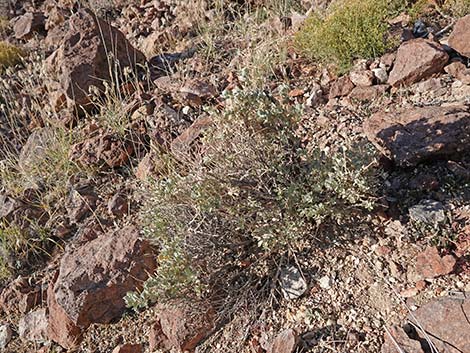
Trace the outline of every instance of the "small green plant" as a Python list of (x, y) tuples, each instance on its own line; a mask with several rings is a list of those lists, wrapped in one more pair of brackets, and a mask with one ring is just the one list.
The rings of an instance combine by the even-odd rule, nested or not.
[(365, 58), (374, 58), (384, 53), (395, 42), (387, 37), (388, 26), (386, 19), (405, 7), (406, 1), (396, 0), (392, 1), (386, 0), (343, 0), (333, 4), (326, 14), (314, 13), (307, 19), (303, 27), (296, 35), (295, 42), (298, 49), (306, 56), (324, 63), (333, 63), (337, 65), (340, 71), (345, 71), (350, 68), (354, 59)]
[(24, 52), (19, 48), (15, 46), (4, 41), (0, 41), (0, 71), (10, 66), (16, 65), (21, 62), (21, 58), (24, 56)]
[(319, 225), (328, 221), (341, 222), (351, 217), (354, 211), (373, 208), (375, 183), (369, 162), (363, 157), (355, 159), (346, 149), (332, 156), (319, 151), (311, 152), (302, 147), (296, 132), (300, 110), (288, 103), (287, 90), (280, 90), (278, 99), (261, 90), (237, 90), (226, 95), (226, 110), (221, 114), (214, 111), (211, 115), (215, 124), (202, 140), (202, 154), (179, 159), (167, 175), (150, 184), (148, 203), (144, 213), (146, 220), (146, 235), (161, 249), (157, 273), (145, 284), (143, 292), (128, 294), (127, 304), (137, 308), (164, 297), (185, 296), (195, 292), (200, 295), (204, 288), (209, 288), (215, 278), (223, 278), (230, 284), (239, 275), (236, 264), (253, 254), (259, 258), (267, 256), (274, 258), (297, 247), (298, 243), (308, 238)]

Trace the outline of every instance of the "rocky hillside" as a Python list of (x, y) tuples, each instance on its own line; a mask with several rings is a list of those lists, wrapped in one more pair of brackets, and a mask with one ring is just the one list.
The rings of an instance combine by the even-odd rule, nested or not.
[(155, 352), (338, 353), (470, 353), (470, 0), (346, 0), (324, 1), (296, 0), (138, 0), (4, 0), (0, 2), (0, 352), (151, 353)]

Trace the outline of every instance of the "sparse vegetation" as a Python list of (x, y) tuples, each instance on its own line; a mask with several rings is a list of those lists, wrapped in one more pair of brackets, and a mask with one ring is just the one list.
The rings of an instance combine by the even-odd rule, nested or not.
[(21, 59), (24, 54), (23, 50), (15, 46), (3, 41), (0, 41), (0, 71), (10, 66), (20, 63)]
[(228, 263), (241, 261), (252, 254), (275, 257), (290, 249), (294, 249), (311, 234), (316, 227), (328, 220), (340, 223), (354, 214), (354, 210), (373, 209), (375, 182), (366, 158), (353, 160), (346, 149), (332, 156), (318, 151), (309, 153), (303, 149), (295, 133), (299, 111), (289, 106), (285, 92), (277, 99), (265, 92), (237, 90), (227, 95), (229, 104), (223, 114), (213, 113), (214, 127), (204, 138), (202, 149), (204, 153), (175, 166), (170, 174), (152, 184), (146, 214), (147, 222), (146, 233), (161, 249), (158, 272), (146, 285), (139, 300), (135, 293), (130, 295), (127, 302), (133, 306), (144, 306), (147, 302), (170, 295), (185, 296), (189, 291), (209, 285), (214, 275), (229, 279), (235, 274), (226, 268)]
[(314, 12), (306, 21), (302, 29), (297, 33), (295, 41), (297, 46), (306, 56), (324, 63), (336, 64), (341, 71), (345, 71), (351, 67), (354, 59), (365, 58), (373, 58), (382, 54), (394, 44), (394, 40), (387, 37), (388, 26), (386, 19), (405, 7), (406, 1), (397, 0), (393, 1), (382, 0), (378, 1), (368, 0), (342, 0), (331, 6), (325, 14)]
[(462, 17), (466, 15), (470, 14), (470, 1), (468, 0), (448, 0), (444, 3), (443, 7), (446, 11), (450, 12), (453, 16), (458, 17)]

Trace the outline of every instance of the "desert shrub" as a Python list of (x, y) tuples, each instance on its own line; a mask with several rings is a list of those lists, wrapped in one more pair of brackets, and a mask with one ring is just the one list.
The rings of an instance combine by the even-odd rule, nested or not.
[(128, 305), (135, 307), (145, 306), (149, 301), (175, 296), (186, 296), (195, 290), (200, 294), (220, 280), (224, 281), (227, 291), (239, 274), (239, 262), (248, 258), (255, 263), (266, 257), (272, 258), (296, 247), (302, 241), (308, 238), (315, 228), (328, 221), (342, 222), (360, 209), (373, 208), (374, 180), (365, 158), (351, 158), (346, 149), (331, 157), (319, 151), (311, 153), (304, 149), (295, 133), (300, 110), (288, 104), (285, 93), (278, 99), (263, 91), (246, 91), (238, 90), (226, 96), (227, 107), (223, 113), (212, 113), (213, 127), (202, 140), (201, 152), (180, 162), (175, 162), (167, 175), (151, 183), (147, 192), (149, 196), (144, 215), (146, 219), (145, 235), (160, 247), (159, 268), (155, 275), (147, 282), (142, 293), (130, 293), (127, 298)]
[(371, 0), (343, 0), (332, 4), (326, 14), (314, 13), (307, 19), (303, 27), (296, 35), (295, 41), (298, 49), (306, 56), (324, 63), (334, 63), (343, 71), (348, 69), (351, 65), (353, 60), (359, 58), (373, 58), (384, 53), (394, 42), (387, 37), (388, 26), (386, 19), (405, 7), (407, 2), (403, 0), (381, 0), (377, 1)]
[(443, 6), (446, 11), (451, 13), (453, 16), (458, 17), (462, 17), (466, 15), (470, 14), (470, 0), (447, 0), (444, 4)]
[(18, 64), (21, 60), (22, 56), (24, 55), (23, 51), (19, 48), (6, 42), (2, 41), (0, 43), (0, 70), (13, 65)]

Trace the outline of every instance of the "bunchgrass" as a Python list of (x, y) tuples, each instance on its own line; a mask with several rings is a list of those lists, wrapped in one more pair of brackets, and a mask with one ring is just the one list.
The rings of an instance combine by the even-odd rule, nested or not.
[(387, 37), (388, 26), (387, 19), (406, 7), (406, 1), (397, 0), (393, 1), (385, 0), (343, 0), (334, 3), (325, 13), (313, 12), (306, 21), (303, 27), (297, 34), (295, 38), (296, 47), (307, 57), (326, 64), (335, 64), (341, 72), (348, 70), (356, 59), (365, 59), (377, 57), (382, 54), (395, 43), (392, 39)]

